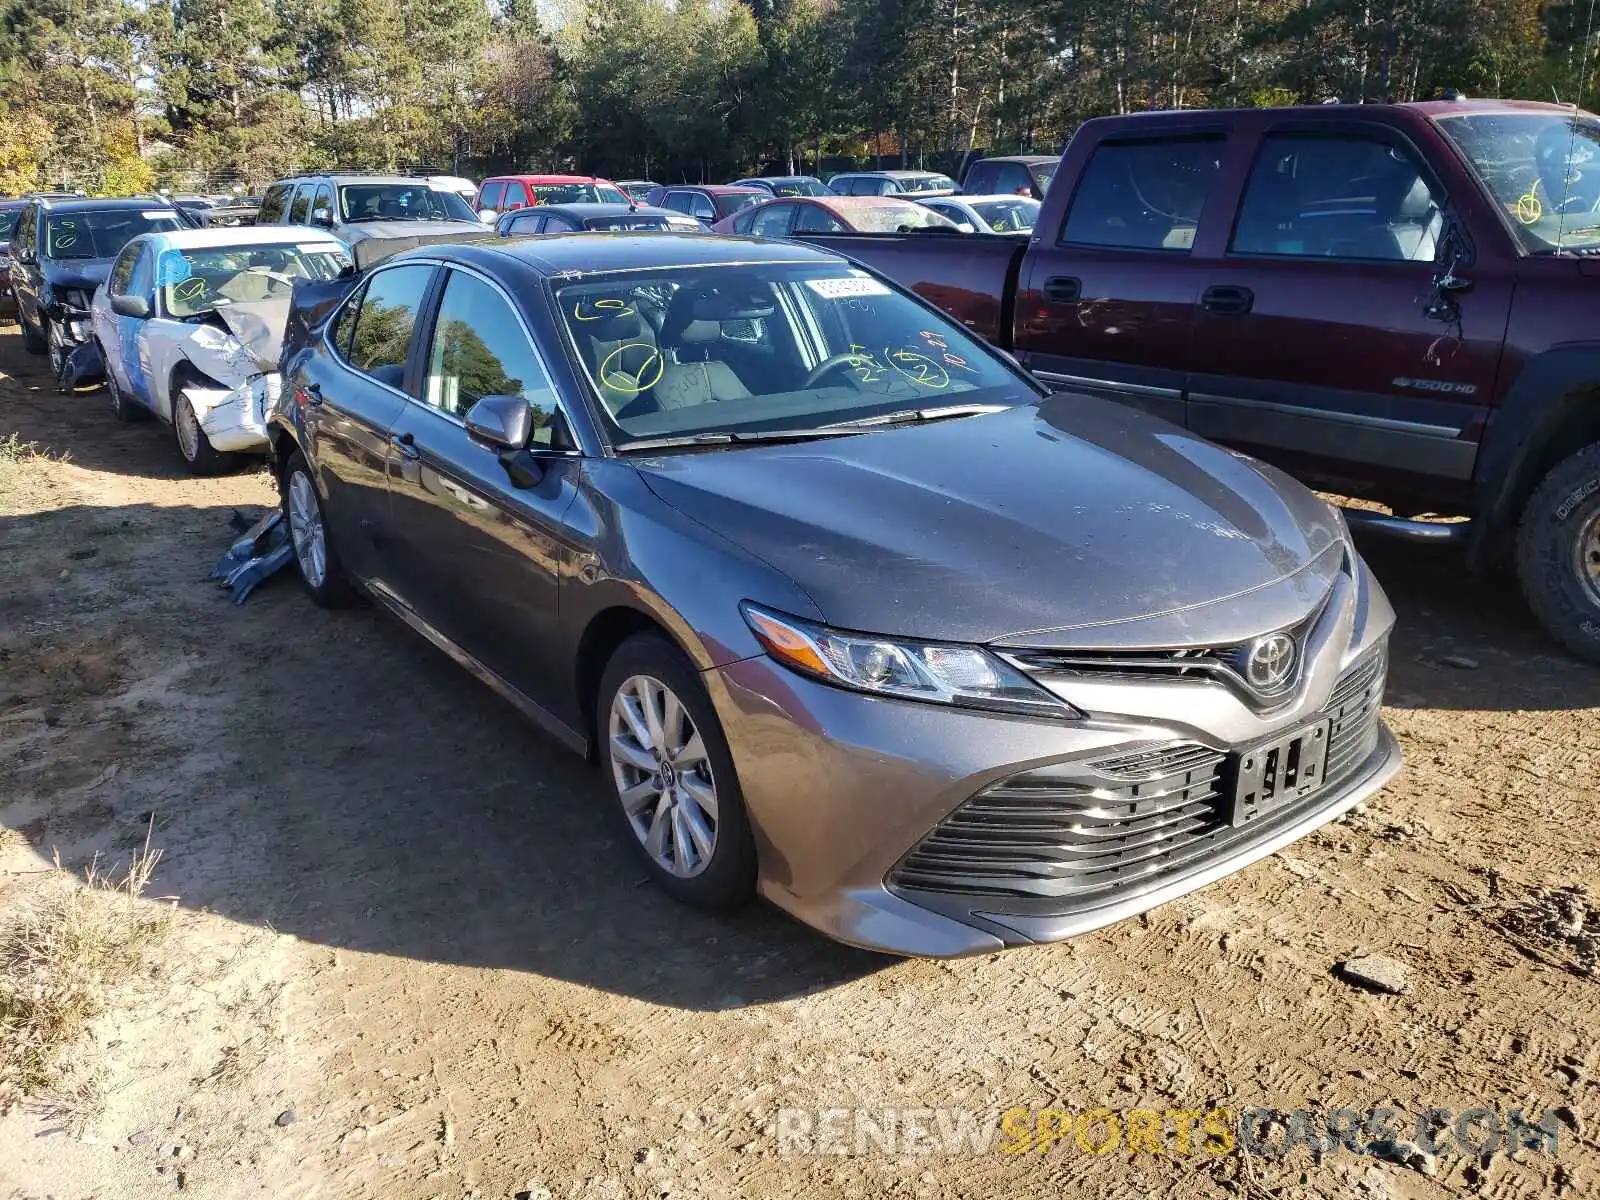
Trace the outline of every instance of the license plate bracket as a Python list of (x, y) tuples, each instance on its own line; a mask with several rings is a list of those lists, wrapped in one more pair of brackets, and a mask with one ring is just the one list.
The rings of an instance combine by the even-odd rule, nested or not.
[(1322, 717), (1311, 723), (1259, 743), (1235, 754), (1230, 822), (1235, 827), (1253, 823), (1311, 794), (1323, 786), (1332, 722), (1330, 718)]

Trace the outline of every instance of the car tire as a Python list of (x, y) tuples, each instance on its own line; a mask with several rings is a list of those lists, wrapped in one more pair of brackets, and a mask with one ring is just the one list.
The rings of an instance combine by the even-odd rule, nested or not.
[(21, 329), (23, 348), (29, 354), (37, 356), (45, 354), (48, 348), (46, 336), (42, 329), (36, 329), (19, 313), (18, 319)]
[(328, 534), (320, 497), (305, 458), (296, 451), (289, 459), (281, 476), (281, 503), (299, 575), (307, 592), (315, 603), (324, 608), (342, 608), (354, 603), (356, 593)]
[(121, 423), (130, 423), (141, 419), (148, 415), (148, 410), (129, 399), (123, 392), (109, 363), (102, 345), (100, 349), (102, 361), (105, 365), (105, 375), (106, 387), (114, 418)]
[[(620, 645), (605, 668), (597, 694), (595, 724), (599, 758), (616, 815), (656, 884), (679, 901), (712, 912), (733, 912), (747, 904), (755, 891), (757, 857), (746, 808), (728, 745), (711, 700), (692, 665), (680, 651), (660, 634), (639, 634)], [(676, 746), (666, 735), (649, 745), (658, 731), (664, 735), (676, 725)], [(681, 707), (682, 718), (674, 723), (669, 698)], [(643, 713), (646, 702), (656, 707), (654, 721)]]
[(1555, 466), (1538, 485), (1523, 511), (1518, 530), (1517, 547), (1518, 576), (1526, 600), (1547, 631), (1574, 655), (1600, 663), (1600, 442), (1576, 452)]
[(198, 421), (184, 387), (178, 385), (174, 390), (172, 420), (173, 437), (179, 453), (192, 475), (203, 476), (220, 474), (233, 465), (233, 455), (215, 449)]

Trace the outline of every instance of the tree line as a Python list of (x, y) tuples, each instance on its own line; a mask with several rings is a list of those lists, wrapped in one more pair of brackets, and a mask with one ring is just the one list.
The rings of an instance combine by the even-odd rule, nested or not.
[(1548, 5), (1532, 0), (815, 0), (0, 0), (0, 192), (64, 184), (107, 193), (238, 184), (250, 190), (289, 171), (337, 166), (388, 170), (426, 165), (468, 175), (527, 168), (673, 181), (726, 179), (756, 169), (785, 171), (892, 161), (952, 170), (968, 152), (1055, 152), (1089, 115), (1157, 108), (1425, 98), (1444, 91), (1592, 103), (1594, 2)]

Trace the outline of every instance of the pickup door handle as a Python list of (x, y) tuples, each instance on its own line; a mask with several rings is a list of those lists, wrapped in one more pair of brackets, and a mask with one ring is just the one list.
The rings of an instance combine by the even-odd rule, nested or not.
[(409, 432), (398, 435), (392, 436), (390, 440), (392, 446), (399, 452), (401, 456), (409, 460), (418, 460), (421, 452), (416, 448), (413, 435)]
[(1247, 287), (1228, 285), (1218, 285), (1206, 289), (1201, 298), (1201, 306), (1209, 312), (1221, 315), (1244, 315), (1251, 311), (1253, 304), (1253, 294)]
[(1081, 295), (1081, 282), (1078, 278), (1057, 276), (1046, 279), (1042, 288), (1042, 293), (1046, 301), (1059, 304), (1077, 303)]

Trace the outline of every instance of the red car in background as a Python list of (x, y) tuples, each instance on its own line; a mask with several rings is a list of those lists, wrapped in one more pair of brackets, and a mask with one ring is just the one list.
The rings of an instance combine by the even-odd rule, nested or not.
[(474, 207), (481, 219), (491, 223), (500, 213), (534, 205), (577, 203), (629, 203), (629, 197), (615, 184), (607, 180), (589, 176), (531, 174), (490, 177), (481, 183)]
[(826, 197), (789, 197), (769, 201), (723, 219), (712, 226), (713, 232), (746, 234), (770, 238), (782, 238), (792, 234), (849, 232), (890, 233), (932, 229), (959, 231), (956, 224), (917, 202), (887, 197), (830, 196)]

